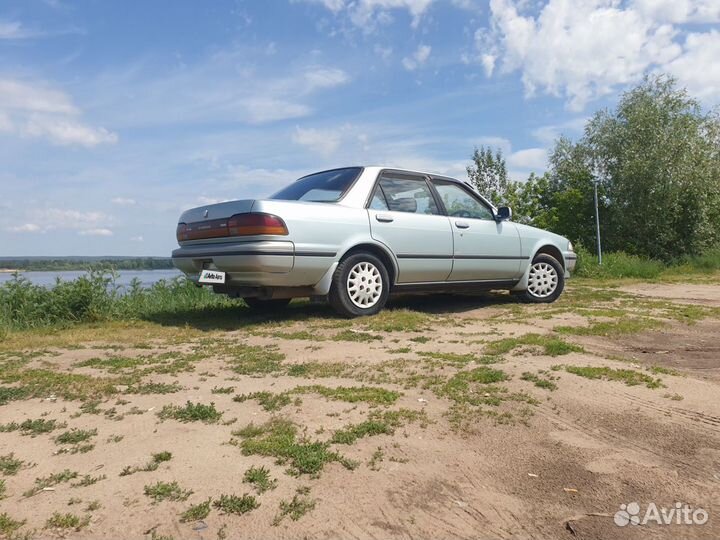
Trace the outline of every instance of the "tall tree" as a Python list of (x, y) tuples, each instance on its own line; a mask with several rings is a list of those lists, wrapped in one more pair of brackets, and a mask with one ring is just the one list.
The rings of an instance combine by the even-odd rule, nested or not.
[(508, 191), (509, 184), (506, 163), (501, 150), (496, 148), (495, 152), (489, 147), (482, 146), (475, 149), (472, 156), (473, 163), (466, 168), (469, 179), (476, 187), (479, 192), (489, 199), (496, 205), (507, 203)]
[(600, 182), (607, 198), (607, 248), (666, 259), (700, 252), (720, 242), (720, 121), (715, 113), (704, 113), (698, 101), (690, 97), (684, 89), (678, 88), (674, 79), (666, 76), (647, 77), (639, 86), (623, 94), (615, 110), (606, 110), (596, 113), (586, 127), (584, 137), (579, 143), (583, 149), (582, 160)]

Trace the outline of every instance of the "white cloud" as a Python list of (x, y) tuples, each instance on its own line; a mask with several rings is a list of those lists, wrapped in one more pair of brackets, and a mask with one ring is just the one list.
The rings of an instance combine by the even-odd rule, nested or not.
[(136, 200), (131, 198), (121, 197), (116, 197), (112, 199), (111, 200), (112, 203), (121, 206), (133, 206), (136, 204)]
[(580, 2), (565, 0), (549, 0), (533, 12), (528, 12), (528, 3), (520, 0), (490, 0), (491, 26), (477, 31), (475, 37), (478, 59), (488, 77), (493, 76), (499, 69), (501, 73), (520, 71), (526, 94), (532, 96), (539, 91), (567, 99), (570, 109), (581, 110), (588, 101), (616, 92), (618, 88), (638, 81), (644, 73), (654, 70), (667, 70), (678, 75), (681, 83), (705, 89), (706, 95), (717, 94), (717, 57), (705, 48), (716, 49), (716, 32), (690, 34), (682, 45), (682, 28), (676, 25), (683, 23), (712, 23), (720, 21), (720, 3), (716, 0), (638, 0), (624, 5), (617, 0), (587, 0)]
[(499, 149), (506, 154), (510, 152), (511, 148), (511, 142), (507, 138), (496, 136), (483, 136), (472, 140), (472, 145), (476, 147), (483, 146), (490, 147), (494, 149)]
[(720, 22), (720, 3), (716, 0), (634, 0), (632, 3), (637, 10), (647, 17), (661, 22), (680, 23), (694, 22), (699, 23), (713, 23)]
[(79, 231), (78, 234), (84, 236), (102, 236), (106, 237), (114, 235), (110, 229), (104, 228), (97, 228), (95, 229), (87, 229)]
[(259, 97), (247, 99), (243, 102), (245, 109), (245, 117), (248, 122), (254, 124), (261, 124), (280, 120), (284, 120), (302, 117), (309, 115), (312, 110), (309, 106), (277, 99)]
[(356, 26), (367, 32), (375, 30), (377, 26), (388, 23), (392, 18), (392, 10), (404, 10), (410, 15), (412, 27), (417, 27), (425, 13), (435, 0), (303, 0), (310, 3), (321, 4), (336, 15), (345, 15)]
[(528, 170), (532, 169), (537, 170), (545, 170), (547, 163), (548, 151), (544, 148), (529, 148), (510, 153), (506, 159), (507, 164), (510, 169), (521, 169)]
[(682, 84), (686, 86), (691, 94), (712, 103), (720, 103), (720, 32), (713, 30), (707, 33), (692, 33), (687, 36), (684, 47), (685, 51), (683, 55), (676, 58), (664, 66), (663, 70), (677, 77)]
[(318, 67), (308, 69), (304, 75), (306, 83), (306, 92), (312, 92), (318, 89), (324, 89), (336, 87), (347, 83), (350, 79), (347, 73), (340, 69), (334, 68), (329, 68)]
[(7, 228), (8, 231), (13, 232), (40, 232), (42, 228), (38, 225), (33, 223), (27, 223), (17, 226), (12, 226)]
[(24, 29), (21, 23), (16, 21), (6, 21), (0, 20), (0, 40), (24, 39), (31, 36), (31, 33)]
[(144, 237), (142, 236), (134, 236), (130, 238), (130, 241), (135, 242), (144, 242)]
[(428, 59), (432, 50), (431, 46), (425, 45), (420, 45), (412, 55), (408, 57), (403, 58), (402, 62), (405, 69), (409, 71), (412, 71), (422, 66)]
[(68, 145), (78, 145), (90, 147), (105, 143), (113, 143), (117, 141), (117, 135), (101, 127), (92, 127), (78, 120), (80, 112), (67, 95), (60, 91), (40, 85), (9, 79), (0, 79), (0, 132), (11, 133), (22, 136), (47, 138), (55, 144)]
[(21, 134), (36, 137), (46, 137), (54, 143), (62, 145), (79, 145), (87, 147), (93, 147), (105, 143), (115, 143), (118, 139), (117, 135), (104, 128), (94, 128), (71, 119), (60, 117), (37, 115), (33, 115), (29, 119)]
[(532, 135), (539, 141), (544, 144), (549, 146), (562, 135), (574, 135), (582, 131), (585, 125), (589, 119), (586, 117), (578, 117), (561, 123), (542, 126), (537, 128), (532, 131)]
[(331, 156), (340, 146), (343, 134), (341, 130), (321, 129), (310, 128), (304, 129), (297, 126), (292, 136), (292, 139), (294, 143), (308, 148), (314, 152), (327, 157)]

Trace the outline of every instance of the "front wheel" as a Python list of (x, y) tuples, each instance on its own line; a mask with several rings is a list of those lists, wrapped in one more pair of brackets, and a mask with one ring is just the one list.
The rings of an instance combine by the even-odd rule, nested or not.
[(242, 298), (247, 306), (254, 311), (266, 313), (285, 308), (290, 302), (292, 300), (288, 298), (284, 299), (262, 299), (253, 297)]
[(340, 314), (347, 317), (356, 317), (376, 314), (383, 308), (389, 295), (389, 278), (387, 270), (381, 261), (375, 256), (369, 253), (357, 253), (350, 256), (339, 264), (333, 276), (329, 298), (330, 305)]
[(561, 294), (564, 288), (564, 272), (562, 266), (554, 257), (544, 254), (539, 254), (533, 261), (530, 267), (529, 272), (527, 289), (522, 294), (523, 299), (527, 302), (536, 303), (550, 303), (555, 301)]

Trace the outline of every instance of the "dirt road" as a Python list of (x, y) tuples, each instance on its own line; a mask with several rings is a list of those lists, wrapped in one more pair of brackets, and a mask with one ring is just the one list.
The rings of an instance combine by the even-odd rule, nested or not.
[[(719, 538), (720, 526), (720, 285), (641, 285), (609, 288), (572, 284), (562, 300), (550, 306), (523, 306), (507, 296), (395, 300), (390, 310), (371, 320), (338, 320), (325, 306), (295, 305), (271, 319), (249, 315), (244, 309), (155, 321), (107, 325), (6, 340), (0, 349), (3, 385), (0, 396), (0, 475), (6, 496), (0, 502), (0, 531), (13, 538), (264, 538)], [(679, 502), (698, 512), (694, 524), (664, 524), (624, 525), (623, 518), (644, 517), (650, 503), (669, 512)], [(631, 514), (615, 514), (629, 503)]]

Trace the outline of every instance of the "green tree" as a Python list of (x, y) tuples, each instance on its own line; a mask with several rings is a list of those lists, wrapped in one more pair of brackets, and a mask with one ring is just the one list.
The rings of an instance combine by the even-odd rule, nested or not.
[(668, 260), (685, 254), (699, 253), (720, 241), (720, 122), (716, 113), (704, 113), (698, 101), (689, 96), (686, 90), (678, 88), (674, 79), (666, 76), (647, 77), (640, 85), (622, 96), (615, 110), (606, 110), (596, 113), (586, 127), (584, 137), (579, 143), (583, 149), (583, 163), (601, 183), (607, 202), (607, 247), (612, 250), (620, 250)]
[(490, 147), (481, 146), (480, 148), (475, 148), (472, 158), (473, 163), (466, 168), (469, 180), (474, 184), (478, 191), (490, 200), (493, 204), (497, 205), (506, 204), (508, 196), (508, 190), (510, 183), (508, 179), (506, 163), (501, 150), (497, 148), (494, 153)]

